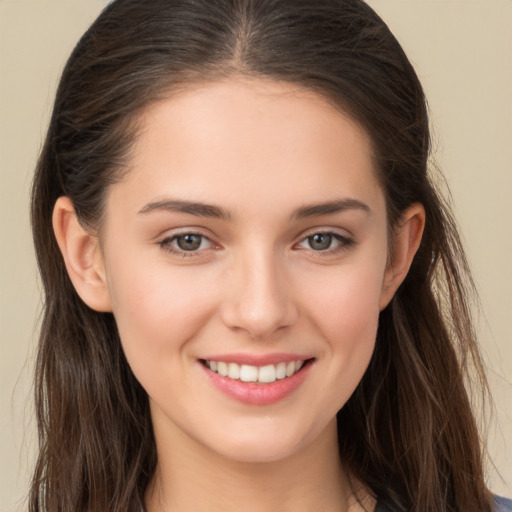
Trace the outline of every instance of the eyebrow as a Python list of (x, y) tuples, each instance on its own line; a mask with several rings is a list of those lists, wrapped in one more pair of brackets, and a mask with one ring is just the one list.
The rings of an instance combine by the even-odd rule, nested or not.
[[(208, 217), (222, 219), (231, 219), (231, 214), (222, 208), (217, 206), (200, 202), (172, 199), (166, 199), (147, 203), (138, 213), (144, 215), (156, 211), (162, 211), (183, 213), (201, 217)], [(298, 208), (294, 210), (291, 216), (292, 218), (301, 219), (334, 214), (349, 210), (360, 210), (371, 214), (371, 210), (367, 204), (355, 199), (346, 198), (307, 205)]]
[(295, 209), (291, 217), (300, 219), (334, 214), (349, 210), (360, 210), (367, 213), (371, 213), (370, 207), (364, 203), (358, 200), (349, 198), (335, 200), (308, 205)]
[(167, 199), (165, 200), (156, 201), (146, 204), (139, 212), (139, 214), (147, 214), (156, 211), (162, 211), (175, 212), (189, 214), (201, 217), (209, 217), (223, 219), (228, 219), (231, 217), (229, 213), (220, 207), (199, 202), (180, 200)]

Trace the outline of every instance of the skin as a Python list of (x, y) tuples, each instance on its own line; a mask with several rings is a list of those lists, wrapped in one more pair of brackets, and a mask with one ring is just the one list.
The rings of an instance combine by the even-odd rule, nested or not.
[[(318, 511), (361, 510), (349, 487), (346, 472), (337, 455), (336, 412), (345, 404), (365, 372), (374, 348), (379, 312), (388, 304), (407, 272), (420, 241), (424, 223), (422, 205), (413, 205), (404, 215), (390, 256), (385, 201), (372, 164), (370, 140), (361, 126), (319, 96), (289, 84), (235, 78), (197, 86), (149, 107), (141, 117), (141, 131), (133, 149), (128, 174), (108, 192), (105, 221), (98, 236), (82, 231), (69, 198), (59, 198), (54, 211), (54, 229), (72, 281), (83, 300), (95, 310), (114, 312), (128, 363), (149, 395), (159, 463), (146, 497), (148, 511), (276, 511)], [(269, 405), (245, 404), (221, 392), (210, 382), (200, 361), (221, 354), (265, 355), (280, 352), (302, 355), (312, 359), (305, 379), (292, 393)], [(199, 248), (185, 252), (179, 245), (186, 233), (199, 235)], [(178, 200), (216, 206), (220, 211), (208, 209), (176, 210)], [(332, 238), (327, 249), (313, 245), (315, 233)], [(370, 511), (375, 505), (361, 486), (358, 493)], [(308, 207), (327, 204), (335, 211), (323, 212)]]

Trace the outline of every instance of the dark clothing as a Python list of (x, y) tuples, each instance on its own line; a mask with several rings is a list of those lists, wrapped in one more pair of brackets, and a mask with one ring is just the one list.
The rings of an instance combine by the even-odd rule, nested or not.
[(375, 509), (375, 512), (393, 512), (390, 508), (385, 505), (378, 503)]
[(505, 498), (497, 496), (495, 496), (494, 499), (495, 504), (495, 508), (494, 512), (512, 512), (512, 500)]
[[(494, 499), (494, 506), (495, 504), (494, 512), (512, 512), (512, 500), (503, 497), (495, 496)], [(378, 503), (375, 512), (393, 512), (395, 511), (382, 503)]]

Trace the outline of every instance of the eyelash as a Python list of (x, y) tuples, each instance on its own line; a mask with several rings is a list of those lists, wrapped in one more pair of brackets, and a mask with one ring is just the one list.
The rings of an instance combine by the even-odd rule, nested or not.
[(348, 249), (350, 247), (355, 244), (355, 241), (352, 239), (342, 235), (336, 232), (327, 230), (328, 231), (316, 231), (302, 238), (297, 245), (303, 244), (314, 237), (320, 235), (327, 236), (331, 237), (331, 243), (334, 241), (339, 242), (333, 247), (329, 247), (323, 250), (316, 250), (310, 247), (304, 249), (312, 252), (316, 256), (322, 256), (333, 255)]
[(191, 232), (185, 232), (177, 234), (165, 238), (161, 241), (157, 243), (162, 249), (175, 255), (183, 257), (197, 257), (199, 253), (206, 249), (200, 247), (195, 250), (187, 250), (175, 247), (171, 244), (179, 239), (184, 237), (191, 236), (199, 237), (201, 240), (200, 245), (203, 245), (203, 242), (206, 241), (210, 244), (209, 248), (214, 245), (212, 241), (207, 237), (201, 233)]
[[(176, 255), (183, 257), (197, 257), (202, 251), (216, 246), (207, 236), (194, 232), (185, 232), (167, 237), (157, 243), (162, 249)], [(310, 247), (304, 249), (309, 251), (318, 256), (324, 256), (338, 253), (347, 249), (356, 243), (353, 239), (343, 236), (338, 233), (331, 231), (316, 231), (302, 238), (294, 247), (296, 247), (319, 235), (331, 237), (330, 242), (337, 241), (336, 245), (323, 250), (316, 250)], [(173, 243), (180, 239), (189, 236), (200, 237), (200, 247), (194, 250), (188, 250), (174, 247)], [(205, 241), (210, 244), (207, 248), (201, 247)]]

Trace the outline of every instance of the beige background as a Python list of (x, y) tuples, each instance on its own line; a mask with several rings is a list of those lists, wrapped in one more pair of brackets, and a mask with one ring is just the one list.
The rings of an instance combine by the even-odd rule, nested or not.
[[(424, 83), (431, 107), (436, 139), (437, 157), (448, 177), (485, 311), (480, 323), (482, 345), (490, 370), (490, 376), (497, 408), (497, 418), (489, 433), (489, 449), (504, 480), (491, 470), (490, 481), (493, 490), (512, 496), (512, 369), (512, 215), (510, 211), (512, 180), (512, 2), (508, 0), (372, 0), (371, 4), (381, 13), (404, 46)], [(0, 0), (0, 511), (25, 510), (24, 497), (34, 453), (35, 442), (30, 390), (39, 296), (28, 218), (28, 193), (32, 171), (46, 125), (57, 80), (65, 60), (79, 36), (106, 2), (96, 0)]]

